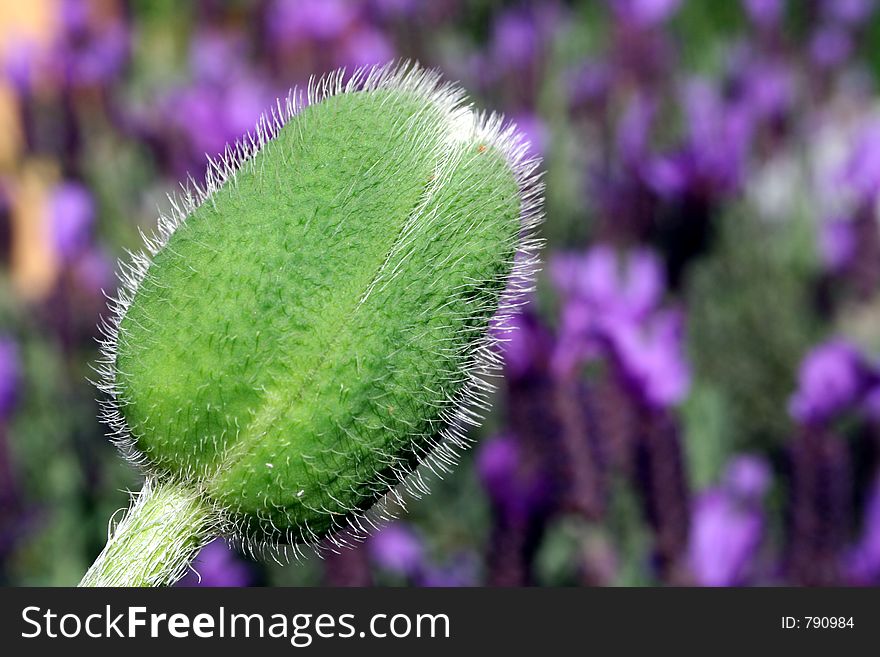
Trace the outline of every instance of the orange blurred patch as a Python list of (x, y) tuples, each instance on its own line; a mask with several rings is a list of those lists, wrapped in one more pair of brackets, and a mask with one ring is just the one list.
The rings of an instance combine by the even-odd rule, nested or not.
[(57, 165), (45, 161), (30, 161), (24, 163), (14, 188), (12, 202), (12, 244), (11, 263), (13, 287), (26, 300), (37, 300), (45, 297), (55, 285), (59, 272), (59, 263), (51, 241), (49, 206), (49, 196), (58, 179)]
[(22, 133), (13, 91), (0, 79), (0, 135), (4, 135), (0, 142), (0, 172), (11, 170), (15, 165), (20, 155), (22, 146)]
[(56, 20), (58, 13), (58, 0), (23, 0), (17, 1), (0, 2), (0, 57), (5, 56), (6, 48), (19, 40), (27, 40), (38, 45), (46, 45), (50, 43), (57, 25)]

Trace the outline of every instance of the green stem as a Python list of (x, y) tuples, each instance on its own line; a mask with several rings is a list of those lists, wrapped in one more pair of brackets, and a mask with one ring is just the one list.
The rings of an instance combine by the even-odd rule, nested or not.
[(175, 484), (163, 483), (148, 478), (122, 521), (114, 528), (105, 548), (82, 579), (80, 587), (116, 586), (140, 587), (149, 586), (166, 586), (174, 583), (184, 575), (189, 564), (203, 545), (215, 536), (216, 515), (195, 490)]

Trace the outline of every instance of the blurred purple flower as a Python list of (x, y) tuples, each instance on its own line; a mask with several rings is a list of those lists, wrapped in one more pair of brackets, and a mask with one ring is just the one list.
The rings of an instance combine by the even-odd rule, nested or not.
[(742, 0), (743, 6), (748, 16), (753, 23), (764, 29), (774, 28), (778, 26), (783, 15), (784, 7), (784, 0)]
[(645, 402), (656, 408), (666, 408), (680, 403), (687, 395), (690, 385), (690, 369), (684, 354), (683, 317), (679, 312), (668, 311), (657, 314), (642, 325), (620, 324), (610, 334), (610, 340), (617, 358), (627, 378), (633, 383)]
[(167, 140), (179, 159), (175, 163), (179, 175), (205, 171), (206, 156), (216, 156), (223, 152), (226, 146), (253, 131), (261, 114), (271, 107), (276, 97), (266, 82), (256, 75), (241, 75), (224, 80), (221, 85), (197, 81), (191, 86), (171, 91), (161, 102), (161, 129), (170, 131)]
[(831, 272), (839, 272), (847, 267), (852, 261), (856, 254), (857, 248), (857, 237), (854, 222), (844, 219), (832, 219), (822, 223), (819, 232), (819, 253), (824, 264)]
[(672, 16), (679, 8), (682, 0), (611, 0), (612, 10), (619, 20), (641, 27), (648, 27), (656, 25)]
[(60, 258), (70, 263), (86, 250), (91, 243), (95, 216), (95, 209), (91, 194), (84, 186), (74, 182), (65, 182), (56, 187), (50, 199), (50, 223), (54, 246)]
[(476, 555), (468, 552), (463, 552), (453, 556), (449, 561), (441, 565), (429, 565), (422, 573), (418, 579), (419, 585), (423, 587), (468, 587), (477, 585), (477, 574), (479, 570), (479, 564)]
[(96, 246), (93, 246), (80, 255), (72, 266), (72, 272), (79, 289), (97, 297), (102, 291), (110, 293), (115, 290), (116, 284), (114, 273), (114, 265), (112, 259), (106, 254), (104, 250)]
[(528, 142), (528, 151), (530, 155), (544, 157), (546, 154), (546, 148), (548, 144), (548, 131), (546, 125), (536, 116), (530, 113), (516, 114), (511, 118), (512, 122), (516, 124), (518, 131), (525, 136), (525, 141)]
[(122, 73), (127, 62), (129, 50), (130, 36), (127, 28), (120, 23), (104, 29), (88, 41), (66, 43), (60, 50), (56, 61), (62, 62), (63, 80), (71, 86), (88, 86), (106, 84), (111, 82)]
[(118, 19), (98, 21), (96, 17), (93, 4), (80, 0), (63, 0), (60, 5), (60, 36), (52, 51), (52, 60), (63, 83), (69, 86), (90, 86), (110, 83), (122, 72), (127, 62), (130, 49), (130, 35), (128, 26)]
[(345, 65), (354, 68), (384, 64), (394, 58), (395, 54), (393, 45), (382, 32), (371, 27), (362, 27), (349, 36), (345, 43)]
[(640, 175), (648, 187), (660, 197), (666, 199), (678, 197), (686, 191), (690, 182), (692, 183), (690, 162), (686, 154), (676, 153), (656, 156), (643, 161), (641, 165)]
[(745, 509), (723, 491), (711, 490), (697, 498), (692, 520), (689, 559), (691, 571), (698, 584), (705, 586), (730, 586), (742, 583), (744, 572), (761, 541), (763, 522), (760, 515)]
[(518, 465), (519, 451), (514, 440), (508, 436), (500, 436), (485, 441), (479, 451), (477, 463), (477, 469), (481, 480), (490, 497), (495, 500), (502, 501), (507, 497)]
[(565, 79), (568, 91), (570, 104), (575, 108), (581, 109), (600, 108), (606, 101), (614, 79), (612, 70), (606, 61), (599, 60), (595, 61), (586, 61), (579, 66), (567, 72)]
[(42, 58), (43, 54), (37, 45), (31, 41), (26, 39), (12, 37), (5, 47), (3, 53), (3, 69), (4, 75), (18, 94), (26, 94), (31, 90), (37, 71), (43, 63)]
[(421, 540), (409, 526), (402, 522), (395, 522), (385, 527), (369, 539), (368, 548), (372, 560), (382, 568), (397, 574), (408, 577), (414, 577), (421, 569), (425, 560), (424, 547)]
[(93, 15), (94, 4), (75, 0), (63, 0), (59, 5), (58, 28), (52, 43), (40, 45), (23, 37), (14, 36), (4, 50), (3, 68), (6, 76), (19, 93), (27, 93), (33, 85), (35, 78), (44, 76), (65, 88), (104, 86), (116, 80), (123, 71), (128, 62), (130, 49), (130, 29), (123, 20), (114, 18), (96, 21)]
[[(550, 265), (551, 278), (564, 299), (554, 366), (559, 371), (567, 371), (581, 360), (591, 358), (604, 344), (626, 350), (627, 362), (634, 364), (642, 358), (646, 361), (658, 362), (661, 356), (660, 344), (672, 336), (671, 324), (666, 320), (646, 329), (641, 325), (658, 306), (665, 289), (665, 280), (662, 266), (656, 255), (646, 250), (634, 250), (620, 260), (612, 247), (601, 245), (592, 248), (586, 255), (562, 254), (555, 256)], [(644, 372), (640, 365), (637, 370)]]
[(868, 390), (862, 403), (862, 409), (864, 412), (867, 419), (874, 424), (880, 423), (880, 385), (875, 385), (870, 389)]
[(8, 418), (14, 409), (18, 399), (20, 380), (20, 366), (18, 348), (14, 341), (10, 338), (0, 335), (0, 423)]
[(499, 348), (504, 358), (506, 376), (512, 380), (523, 378), (540, 369), (548, 362), (553, 348), (553, 340), (548, 330), (540, 324), (535, 316), (525, 309), (506, 322), (506, 330), (496, 330), (495, 333), (500, 342)]
[(860, 201), (866, 204), (873, 203), (880, 192), (880, 121), (872, 121), (865, 126), (857, 136), (849, 158), (845, 163), (840, 175), (843, 183), (848, 184), (857, 195)]
[(732, 460), (728, 465), (724, 474), (723, 481), (724, 488), (742, 500), (752, 502), (759, 502), (769, 490), (772, 479), (772, 473), (767, 461), (755, 455), (740, 455)]
[(87, 0), (62, 0), (58, 6), (60, 22), (63, 28), (68, 32), (72, 34), (80, 34), (88, 29), (89, 19), (89, 5)]
[[(642, 171), (645, 182), (661, 197), (674, 197), (686, 193), (699, 197), (703, 197), (730, 193), (738, 188), (743, 179), (754, 126), (755, 111), (747, 105), (728, 103), (716, 86), (703, 79), (693, 79), (683, 87), (681, 99), (687, 131), (681, 148), (676, 151), (646, 159)], [(765, 89), (766, 99), (757, 106), (769, 105), (772, 95)]]
[(191, 571), (180, 581), (179, 586), (190, 587), (245, 587), (251, 584), (252, 580), (250, 569), (222, 539), (216, 539), (203, 548), (193, 563), (193, 568), (197, 573)]
[(838, 25), (826, 25), (818, 28), (812, 36), (809, 45), (810, 57), (817, 66), (823, 69), (833, 68), (841, 65), (848, 59), (853, 50), (852, 38), (848, 30)]
[(500, 14), (493, 23), (490, 49), (492, 60), (497, 67), (504, 70), (518, 71), (526, 68), (533, 62), (539, 51), (540, 38), (534, 20), (528, 13), (518, 10), (509, 10)]
[(651, 138), (651, 131), (656, 111), (655, 102), (650, 98), (642, 94), (637, 94), (631, 98), (620, 119), (616, 131), (616, 145), (618, 157), (625, 166), (636, 169), (648, 158)]
[(598, 316), (637, 320), (645, 317), (658, 305), (664, 292), (665, 282), (662, 265), (657, 255), (645, 249), (634, 250), (620, 259), (611, 246), (597, 245), (585, 254), (562, 254), (555, 256), (550, 266), (552, 279), (556, 287), (564, 296), (582, 301), (588, 304)]
[(512, 435), (506, 434), (484, 441), (477, 458), (477, 472), (496, 510), (506, 518), (524, 518), (536, 503), (542, 498), (542, 478), (528, 475), (521, 466), (520, 446)]
[[(688, 136), (690, 148), (695, 154), (695, 159), (708, 165), (716, 178), (724, 179), (735, 178), (743, 163), (743, 151), (751, 134), (752, 127), (748, 112), (739, 107), (727, 104), (716, 86), (696, 79), (686, 87), (684, 100), (687, 123), (690, 131)], [(713, 151), (720, 151), (717, 155), (713, 155)]]
[(723, 484), (702, 493), (695, 502), (692, 519), (689, 552), (689, 563), (691, 572), (697, 583), (704, 586), (731, 586), (744, 583), (750, 564), (754, 559), (762, 541), (764, 526), (764, 515), (761, 507), (763, 498), (769, 486), (771, 474), (768, 465), (757, 457), (743, 456), (732, 461), (725, 472)]
[(753, 120), (766, 120), (786, 116), (795, 103), (795, 83), (792, 70), (785, 63), (768, 58), (753, 60), (752, 58), (739, 73), (740, 93), (740, 103)]
[(369, 0), (369, 8), (381, 19), (386, 19), (412, 16), (418, 11), (424, 8), (420, 5), (424, 4), (422, 0)]
[(338, 38), (350, 27), (357, 17), (357, 8), (354, 4), (340, 0), (275, 0), (269, 7), (267, 14), (267, 25), (269, 34), (276, 46), (283, 47), (305, 40), (327, 41)]
[(833, 20), (852, 25), (863, 23), (876, 8), (874, 0), (823, 0), (822, 5), (822, 12), (827, 19)]
[(225, 33), (213, 30), (203, 30), (196, 33), (190, 41), (189, 61), (190, 71), (194, 78), (201, 83), (221, 85), (231, 77), (241, 71), (244, 58), (244, 41)]
[(862, 356), (854, 346), (842, 340), (833, 339), (813, 348), (802, 361), (798, 377), (798, 389), (789, 402), (789, 414), (800, 423), (809, 424), (826, 421), (856, 402), (865, 389), (868, 377), (867, 366)]

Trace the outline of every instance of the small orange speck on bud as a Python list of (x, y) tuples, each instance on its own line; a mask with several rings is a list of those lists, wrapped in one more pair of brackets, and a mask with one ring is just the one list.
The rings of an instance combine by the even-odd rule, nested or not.
[(484, 144), (480, 144), (477, 149), (478, 152), (481, 153), (485, 153), (487, 149), (487, 146)]

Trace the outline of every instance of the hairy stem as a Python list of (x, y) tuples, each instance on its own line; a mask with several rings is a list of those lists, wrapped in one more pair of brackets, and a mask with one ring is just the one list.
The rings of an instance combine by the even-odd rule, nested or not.
[(122, 521), (113, 529), (106, 546), (80, 582), (83, 587), (114, 586), (139, 587), (171, 585), (184, 575), (188, 566), (204, 544), (215, 536), (216, 518), (214, 511), (202, 499), (198, 491), (177, 484), (163, 483), (148, 478)]

